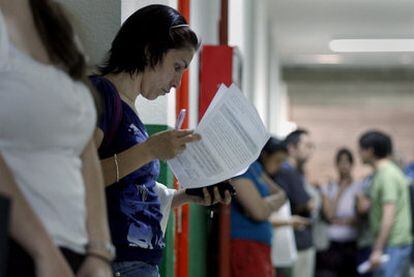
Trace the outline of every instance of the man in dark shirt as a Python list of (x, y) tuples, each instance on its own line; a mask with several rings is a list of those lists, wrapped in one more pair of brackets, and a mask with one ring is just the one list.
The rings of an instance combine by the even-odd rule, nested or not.
[[(288, 149), (288, 157), (287, 161), (278, 172), (274, 179), (285, 191), (291, 205), (292, 211), (292, 215), (298, 215), (307, 218), (311, 218), (312, 213), (315, 208), (315, 204), (311, 197), (306, 190), (306, 180), (303, 171), (303, 167), (312, 154), (313, 146), (309, 133), (305, 130), (299, 129), (287, 135), (285, 142)], [(296, 243), (298, 252), (298, 258), (293, 266), (292, 271), (293, 277), (311, 277), (314, 275), (315, 251), (312, 236), (312, 228), (309, 226), (302, 229), (294, 229)]]

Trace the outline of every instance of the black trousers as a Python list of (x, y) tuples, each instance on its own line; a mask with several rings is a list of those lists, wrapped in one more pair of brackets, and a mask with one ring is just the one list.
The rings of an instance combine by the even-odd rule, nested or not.
[[(31, 256), (17, 243), (13, 240), (9, 240), (9, 248), (7, 268), (7, 277), (35, 277), (36, 275), (34, 262)], [(84, 260), (85, 256), (76, 253), (70, 250), (63, 248), (59, 248), (72, 269), (75, 273), (78, 271)]]
[(357, 268), (356, 259), (357, 250), (356, 246), (356, 242), (339, 242), (331, 241), (329, 249), (325, 251), (317, 253), (316, 266), (316, 277), (352, 277), (357, 275), (356, 266)]

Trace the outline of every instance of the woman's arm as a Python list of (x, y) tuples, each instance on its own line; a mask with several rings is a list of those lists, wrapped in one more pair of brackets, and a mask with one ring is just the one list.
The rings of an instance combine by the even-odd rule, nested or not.
[[(117, 161), (115, 161), (115, 157), (111, 157), (106, 159), (100, 160), (101, 165), (103, 174), (104, 184), (105, 186), (109, 186), (117, 181), (117, 176), (120, 179), (128, 175), (144, 165), (155, 159), (153, 155), (151, 154), (150, 149), (146, 147), (145, 143), (141, 143), (134, 146), (122, 152), (117, 154)], [(101, 144), (103, 139), (103, 131), (100, 129), (96, 129), (95, 134), (95, 142), (98, 147), (98, 149)], [(118, 165), (118, 174), (117, 171), (117, 163)]]
[(322, 210), (323, 214), (327, 221), (331, 222), (334, 219), (336, 211), (335, 204), (332, 200), (328, 198), (328, 196), (321, 191), (320, 190), (320, 194), (322, 199)]
[(92, 139), (86, 147), (81, 157), (82, 161), (82, 173), (85, 185), (86, 195), (87, 219), (88, 242), (87, 253), (87, 257), (79, 272), (78, 276), (111, 276), (111, 272), (110, 263), (114, 257), (107, 247), (112, 248), (107, 219), (105, 196), (102, 173), (94, 142)]
[(264, 198), (268, 201), (273, 205), (274, 210), (277, 210), (283, 206), (286, 201), (286, 194), (284, 190), (266, 174), (264, 172), (262, 175), (263, 180), (267, 183), (271, 194), (272, 195), (266, 198)]
[(359, 215), (366, 215), (369, 211), (371, 206), (371, 202), (370, 199), (361, 192), (359, 192), (356, 196), (356, 209)]
[(264, 198), (261, 196), (251, 180), (244, 178), (240, 178), (232, 181), (232, 183), (237, 193), (237, 199), (240, 204), (248, 216), (257, 221), (263, 221), (267, 220), (272, 212), (278, 210), (283, 204), (286, 200), (286, 196), (283, 192), (271, 195), (271, 196)]
[[(103, 172), (105, 186), (109, 186), (117, 181), (117, 176), (120, 179), (130, 174), (149, 162), (156, 159), (163, 160), (169, 160), (185, 150), (185, 144), (197, 141), (202, 138), (198, 135), (193, 133), (193, 131), (183, 130), (170, 130), (153, 135), (146, 141), (136, 145), (122, 152), (117, 154), (117, 161), (114, 156), (100, 161)], [(100, 146), (103, 140), (103, 131), (98, 128), (95, 132), (95, 142), (98, 147)], [(118, 171), (116, 165), (118, 163)]]
[(295, 229), (302, 229), (309, 225), (311, 223), (309, 219), (300, 216), (294, 215), (291, 218), (287, 219), (273, 218), (270, 220), (271, 224), (275, 227), (291, 226)]
[(10, 171), (1, 154), (0, 155), (0, 192), (10, 198), (12, 202), (11, 209), (11, 219), (10, 234), (13, 239), (23, 247), (34, 260), (36, 268), (37, 276), (73, 276), (71, 269), (54, 243), (36, 214), (34, 212), (18, 187)]

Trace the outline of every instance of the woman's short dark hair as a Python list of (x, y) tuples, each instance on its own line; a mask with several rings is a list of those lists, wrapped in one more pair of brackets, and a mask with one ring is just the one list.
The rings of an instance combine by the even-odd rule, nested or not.
[(352, 152), (347, 148), (341, 148), (337, 153), (335, 158), (336, 164), (338, 164), (343, 156), (345, 156), (347, 158), (351, 165), (354, 164), (354, 158)]
[(390, 136), (380, 131), (368, 131), (361, 136), (359, 142), (359, 146), (363, 149), (368, 149), (372, 148), (375, 156), (377, 158), (384, 158), (388, 156), (392, 153), (392, 141)]
[(192, 48), (197, 51), (200, 43), (198, 37), (187, 24), (186, 19), (177, 11), (169, 6), (159, 5), (150, 5), (140, 9), (134, 13), (124, 22), (112, 43), (106, 62), (99, 69), (101, 74), (117, 73), (126, 72), (132, 75), (136, 73), (143, 72), (147, 66), (153, 67), (162, 61), (165, 54), (171, 49)]
[(267, 142), (263, 148), (259, 157), (258, 161), (263, 165), (263, 155), (265, 154), (269, 156), (279, 152), (287, 153), (287, 148), (285, 142), (274, 137), (271, 137)]

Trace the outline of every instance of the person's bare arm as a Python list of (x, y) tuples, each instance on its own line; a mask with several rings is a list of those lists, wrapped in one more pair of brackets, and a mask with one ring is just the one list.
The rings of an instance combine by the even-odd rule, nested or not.
[[(90, 247), (88, 250), (88, 254), (94, 254), (92, 255), (88, 255), (80, 270), (79, 276), (111, 276), (110, 262), (112, 257), (111, 258), (102, 246), (111, 242), (107, 218), (105, 195), (102, 173), (94, 142), (91, 140), (86, 147), (81, 157), (82, 161), (82, 173), (85, 185), (87, 214), (87, 222), (88, 239)], [(98, 259), (95, 254), (108, 260), (106, 263), (102, 259)]]
[[(34, 260), (36, 267), (37, 276), (74, 276), (69, 266), (58, 249), (55, 245), (38, 217), (34, 212), (16, 183), (10, 171), (1, 154), (0, 155), (0, 193), (10, 198), (12, 202), (11, 209), (11, 213), (10, 236), (25, 249)], [(32, 234), (36, 234), (35, 240)]]
[(335, 215), (334, 203), (332, 203), (331, 199), (330, 199), (323, 193), (321, 193), (322, 203), (322, 211), (324, 216), (328, 221), (332, 221)]
[(382, 215), (380, 229), (379, 233), (375, 241), (370, 259), (373, 269), (379, 266), (381, 262), (381, 258), (383, 250), (387, 243), (392, 227), (394, 223), (395, 209), (395, 203), (387, 203), (383, 205), (382, 211)]
[(251, 180), (244, 178), (240, 178), (232, 181), (232, 183), (237, 193), (237, 200), (241, 205), (248, 216), (257, 221), (263, 221), (267, 220), (272, 212), (280, 208), (286, 200), (284, 193), (277, 194), (264, 198), (261, 196)]
[(284, 190), (274, 181), (270, 178), (267, 174), (263, 173), (262, 176), (263, 179), (268, 185), (271, 196), (270, 196), (264, 199), (271, 202), (274, 206), (272, 207), (276, 210), (279, 210), (283, 205), (286, 201), (286, 194)]
[(276, 227), (291, 226), (295, 229), (302, 229), (309, 225), (310, 225), (311, 221), (308, 219), (300, 216), (294, 215), (292, 217), (288, 219), (272, 218), (270, 221), (272, 225), (272, 226)]
[(362, 193), (358, 193), (356, 196), (356, 208), (359, 215), (366, 215), (368, 212), (371, 206), (371, 202), (368, 197), (367, 197)]
[(393, 203), (388, 203), (383, 205), (382, 212), (382, 216), (380, 230), (379, 234), (374, 245), (374, 250), (382, 250), (386, 246), (392, 227), (394, 223), (395, 209), (395, 204)]
[[(120, 179), (128, 175), (139, 168), (148, 163), (154, 159), (153, 155), (150, 152), (148, 147), (146, 147), (145, 143), (141, 143), (134, 146), (122, 152), (117, 154), (118, 171)], [(100, 161), (101, 163), (105, 186), (108, 186), (116, 182), (117, 178), (117, 170), (114, 156)], [(103, 134), (102, 130), (98, 129), (95, 132), (95, 143), (99, 146), (102, 142), (103, 138)]]
[[(156, 159), (163, 160), (169, 160), (185, 150), (185, 144), (197, 141), (201, 139), (199, 135), (195, 134), (191, 131), (183, 130), (170, 130), (153, 135), (146, 141), (136, 145), (122, 152), (117, 154), (118, 171), (120, 179), (135, 171), (149, 162)], [(105, 186), (108, 186), (116, 182), (117, 176), (115, 157), (111, 157), (106, 159), (101, 160), (101, 164), (103, 173)], [(101, 145), (103, 138), (103, 134), (102, 130), (98, 129), (95, 132), (95, 142), (98, 147)]]
[[(338, 203), (343, 191), (344, 190), (340, 189), (333, 199), (329, 198), (327, 194), (323, 191), (325, 187), (318, 186), (320, 187), (320, 193), (322, 200), (322, 208), (323, 216), (330, 222), (331, 222), (335, 219), (337, 207)], [(329, 184), (328, 184), (324, 186), (329, 186)]]

